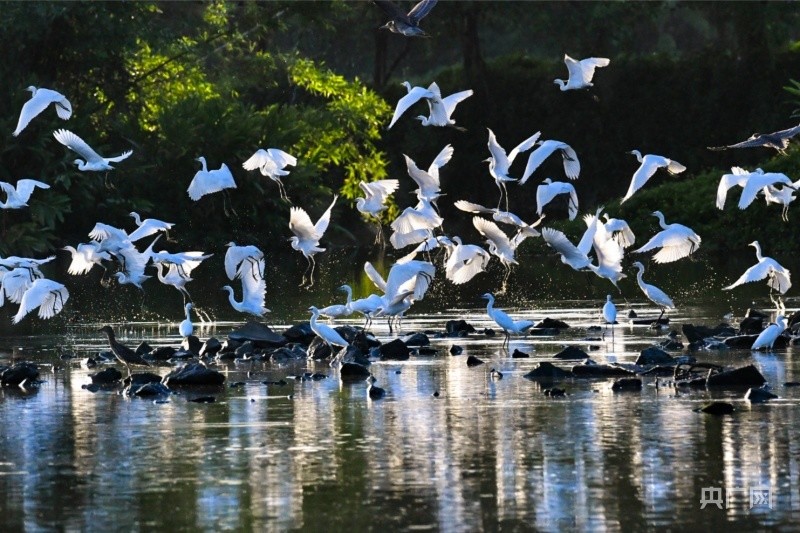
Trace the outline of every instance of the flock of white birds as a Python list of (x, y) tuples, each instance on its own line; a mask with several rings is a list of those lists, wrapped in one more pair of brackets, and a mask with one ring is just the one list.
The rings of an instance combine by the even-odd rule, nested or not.
[[(440, 177), (455, 151), (448, 143), (424, 170), (406, 154), (407, 173), (416, 184), (417, 204), (406, 208), (391, 224), (390, 244), (396, 249), (415, 247), (391, 267), (386, 281), (369, 262), (364, 269), (381, 293), (353, 301), (351, 288), (345, 284), (346, 303), (310, 309), (312, 328), (331, 346), (346, 346), (346, 342), (333, 329), (316, 321), (319, 316), (336, 318), (361, 312), (367, 321), (381, 315), (398, 321), (414, 302), (423, 298), (437, 270), (433, 262), (415, 259), (418, 254), (444, 249), (444, 274), (453, 284), (464, 284), (486, 269), (493, 256), (506, 268), (500, 293), (504, 293), (518, 247), (528, 238), (540, 238), (559, 255), (564, 264), (577, 271), (590, 271), (616, 285), (624, 275), (621, 261), (636, 239), (628, 223), (605, 214), (602, 207), (583, 217), (587, 228), (576, 244), (560, 230), (542, 226), (544, 207), (559, 195), (568, 195), (568, 219), (573, 220), (579, 212), (579, 198), (571, 182), (579, 178), (581, 167), (577, 153), (567, 142), (542, 138), (538, 131), (507, 152), (488, 128), (488, 170), (500, 193), (496, 208), (460, 199), (453, 204), (460, 210), (474, 214), (472, 222), (487, 248), (444, 233), (437, 203), (443, 194)], [(174, 287), (183, 295), (187, 318), (179, 327), (182, 335), (191, 333), (191, 297), (187, 288), (193, 270), (211, 255), (196, 251), (173, 253), (153, 248), (174, 224), (154, 219), (143, 219), (133, 212), (136, 228), (129, 232), (100, 222), (89, 232), (90, 242), (64, 248), (73, 255), (68, 274), (85, 275), (96, 265), (107, 270), (109, 261), (116, 264), (116, 281), (139, 287), (152, 276), (144, 273), (151, 266), (160, 282)], [(40, 318), (50, 318), (62, 310), (70, 295), (63, 284), (45, 278), (39, 267), (55, 258), (36, 259), (11, 256), (0, 259), (0, 307), (7, 300), (20, 306), (12, 321), (16, 324), (37, 307)], [(228, 279), (241, 282), (241, 300), (232, 286), (225, 285), (233, 309), (259, 318), (269, 311), (265, 306), (264, 253), (254, 245), (240, 246), (232, 242), (227, 245), (224, 268)], [(721, 178), (715, 202), (722, 210), (729, 188), (742, 187), (739, 208), (746, 209), (761, 192), (768, 203), (781, 203), (787, 209), (800, 182), (793, 182), (783, 174), (736, 168)], [(416, 115), (422, 126), (459, 128), (453, 118), (457, 105), (473, 95), (470, 89), (444, 97), (435, 81), (426, 88), (403, 82), (408, 92), (397, 103), (389, 128), (422, 99), (428, 104), (429, 115)], [(314, 282), (315, 254), (326, 251), (320, 245), (337, 202), (337, 195), (315, 224), (304, 209), (292, 205), (289, 218), (292, 248), (301, 252), (309, 264), (300, 284), (311, 288)], [(629, 253), (640, 254), (655, 251), (654, 263), (670, 263), (687, 257), (698, 249), (702, 239), (690, 228), (677, 223), (668, 224), (660, 211), (653, 212), (662, 229), (645, 244)], [(542, 180), (536, 188), (536, 209), (538, 220), (528, 223), (508, 210), (507, 182), (526, 183), (547, 158), (559, 152), (567, 181)], [(257, 171), (277, 184), (281, 198), (290, 204), (283, 181), (298, 159), (279, 148), (260, 149), (242, 164), (244, 170)], [(132, 154), (130, 149), (114, 157), (103, 157), (72, 131), (58, 129), (53, 137), (80, 156), (74, 162), (79, 171), (109, 171)], [(377, 224), (377, 240), (382, 241), (381, 215), (388, 199), (400, 186), (398, 178), (359, 183), (365, 197), (356, 200), (356, 209)], [(31, 97), (23, 106), (14, 136), (20, 135), (28, 124), (52, 103), (60, 119), (69, 120), (73, 108), (65, 96), (54, 90), (30, 87)], [(758, 262), (725, 290), (748, 282), (766, 279), (771, 290), (784, 295), (791, 285), (789, 272), (772, 258), (762, 256), (759, 242), (753, 242)], [(226, 164), (209, 171), (205, 157), (197, 157), (201, 165), (186, 190), (191, 200), (236, 187), (234, 176)], [(640, 163), (621, 202), (627, 201), (661, 168), (674, 175), (687, 169), (669, 157), (632, 151)], [(561, 91), (591, 88), (595, 68), (609, 66), (607, 58), (590, 58), (577, 61), (565, 55), (570, 80), (555, 79)], [(49, 189), (47, 183), (21, 178), (16, 185), (0, 182), (6, 197), (0, 209), (24, 208), (36, 188)], [(714, 149), (767, 146), (783, 151), (797, 128), (752, 137), (746, 142)], [(494, 296), (486, 293), (488, 315), (508, 334), (525, 332), (532, 325), (527, 321), (516, 322), (494, 306)], [(644, 265), (636, 261), (637, 279), (643, 294), (663, 311), (675, 308), (673, 301), (660, 289), (643, 281)], [(512, 177), (512, 165), (528, 151), (527, 163), (519, 177)], [(604, 312), (605, 320), (612, 323), (617, 314), (609, 295)], [(146, 246), (138, 243), (149, 237), (153, 239)], [(512, 234), (506, 233), (498, 224), (511, 228)]]

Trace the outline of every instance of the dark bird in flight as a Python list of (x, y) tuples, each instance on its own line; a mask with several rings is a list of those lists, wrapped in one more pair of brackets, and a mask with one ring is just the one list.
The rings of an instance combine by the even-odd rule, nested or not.
[(430, 36), (419, 27), (419, 23), (431, 10), (436, 4), (438, 0), (421, 0), (406, 14), (403, 9), (397, 6), (394, 2), (387, 0), (372, 0), (391, 18), (388, 22), (380, 28), (409, 37), (425, 37)]
[(719, 151), (729, 149), (739, 148), (762, 147), (773, 148), (783, 155), (786, 155), (785, 150), (788, 148), (789, 140), (800, 132), (800, 125), (788, 129), (766, 134), (762, 134), (756, 133), (750, 136), (747, 140), (731, 145), (715, 147), (708, 147), (709, 150)]

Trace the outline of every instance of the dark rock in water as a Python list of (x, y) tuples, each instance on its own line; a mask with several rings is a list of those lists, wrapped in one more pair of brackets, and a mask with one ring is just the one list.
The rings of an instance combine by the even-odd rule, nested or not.
[(168, 361), (183, 361), (189, 359), (194, 359), (198, 355), (182, 348), (173, 353)]
[(476, 331), (474, 327), (466, 322), (466, 321), (462, 319), (460, 320), (448, 320), (445, 325), (445, 329), (446, 333), (450, 336), (456, 335), (457, 336), (461, 336), (458, 334), (464, 334), (475, 333)]
[(721, 324), (714, 328), (711, 328), (703, 326), (697, 326), (690, 324), (682, 324), (682, 333), (690, 343), (701, 342), (710, 337), (729, 337), (735, 335), (736, 333), (735, 329), (726, 324)]
[(530, 356), (529, 354), (521, 351), (515, 348), (514, 352), (512, 353), (511, 358), (529, 358)]
[(385, 397), (386, 393), (385, 389), (384, 389), (373, 384), (368, 387), (368, 395), (370, 399), (375, 400), (381, 399)]
[(785, 387), (795, 387), (800, 386), (800, 382), (792, 381), (790, 382), (786, 382), (782, 385)]
[(362, 381), (370, 376), (370, 372), (365, 366), (355, 363), (343, 363), (339, 372), (340, 380), (344, 382), (351, 382)]
[(342, 361), (347, 362), (356, 363), (362, 366), (368, 367), (372, 364), (368, 356), (361, 352), (356, 346), (350, 345), (345, 350), (344, 354), (342, 354)]
[(679, 351), (683, 349), (684, 345), (679, 341), (671, 338), (667, 338), (659, 343), (659, 347), (664, 350)]
[(99, 385), (103, 385), (117, 382), (122, 379), (122, 373), (114, 367), (109, 367), (97, 373), (88, 375), (91, 379), (93, 384)]
[(159, 382), (148, 383), (138, 386), (129, 387), (126, 391), (126, 395), (141, 397), (168, 396), (172, 392), (163, 384)]
[(581, 349), (574, 346), (567, 346), (567, 347), (553, 356), (556, 359), (568, 360), (585, 359), (589, 358), (589, 356), (586, 352)]
[(395, 339), (382, 345), (378, 348), (381, 360), (397, 360), (401, 361), (409, 359), (410, 355), (410, 351), (407, 345), (401, 339)]
[(753, 403), (762, 403), (772, 399), (778, 398), (778, 396), (774, 394), (763, 388), (750, 388), (745, 395), (745, 399)]
[(474, 356), (470, 355), (467, 359), (466, 363), (468, 367), (472, 367), (477, 366), (484, 364), (484, 361)]
[(725, 387), (729, 386), (736, 387), (759, 387), (767, 381), (754, 365), (748, 365), (739, 368), (723, 371), (716, 374), (709, 375), (706, 381), (706, 387)]
[(571, 376), (570, 372), (562, 369), (548, 362), (540, 362), (533, 370), (523, 375), (523, 378), (531, 380), (552, 380), (566, 378)]
[(234, 351), (235, 357), (241, 357), (252, 356), (256, 350), (255, 344), (251, 341), (246, 341)]
[(644, 366), (655, 365), (666, 365), (675, 364), (674, 358), (661, 349), (654, 347), (650, 347), (641, 351), (639, 356), (635, 362), (636, 365)]
[(740, 335), (727, 338), (724, 340), (724, 344), (730, 348), (738, 348), (747, 349), (751, 348), (757, 338), (758, 334), (751, 334), (749, 335)]
[(494, 379), (501, 379), (503, 378), (503, 374), (499, 371), (494, 368), (490, 368), (490, 377)]
[(571, 369), (572, 375), (576, 377), (597, 377), (601, 378), (612, 377), (624, 377), (635, 376), (634, 372), (615, 366), (610, 365), (588, 364), (582, 364), (578, 365), (574, 365)]
[(659, 365), (651, 367), (647, 370), (639, 373), (641, 375), (658, 376), (674, 376), (674, 367), (670, 365)]
[(270, 355), (270, 359), (272, 362), (279, 363), (295, 360), (300, 360), (307, 357), (306, 351), (302, 349), (298, 344), (294, 344), (290, 346), (286, 346), (276, 349)]
[(566, 391), (563, 389), (554, 387), (554, 388), (543, 389), (545, 390), (543, 392), (545, 396), (552, 397), (562, 397), (566, 396)]
[(632, 309), (628, 311), (627, 317), (632, 319), (638, 317), (637, 313)]
[(438, 398), (440, 396), (440, 392), (438, 391), (434, 391), (432, 394), (433, 397)]
[(234, 388), (241, 388), (245, 386), (247, 384), (246, 383), (242, 381), (238, 381), (229, 384), (229, 388), (233, 389)]
[(428, 356), (426, 357), (434, 356), (438, 354), (438, 350), (434, 348), (428, 347), (420, 347), (411, 352), (416, 356)]
[(90, 384), (83, 384), (81, 388), (88, 391), (93, 393), (97, 392), (101, 390), (101, 386), (97, 384), (92, 383)]
[(218, 371), (207, 368), (201, 364), (197, 363), (189, 363), (183, 367), (172, 371), (163, 378), (162, 382), (166, 385), (171, 388), (175, 386), (188, 386), (209, 385), (218, 386), (223, 384), (225, 380), (225, 376)]
[(191, 335), (182, 339), (181, 347), (182, 349), (191, 353), (195, 355), (199, 355), (200, 349), (202, 348), (202, 344), (200, 340), (195, 335)]
[(740, 322), (739, 329), (739, 335), (756, 335), (760, 333), (764, 328), (764, 319), (767, 317), (746, 317)]
[(24, 382), (31, 384), (39, 377), (39, 372), (37, 367), (35, 364), (28, 362), (21, 362), (13, 365), (13, 366), (5, 368), (0, 375), (0, 382), (3, 387), (7, 387), (18, 386)]
[(313, 381), (320, 381), (328, 378), (328, 376), (324, 374), (318, 372), (314, 372), (316, 373), (311, 374), (310, 379)]
[(83, 359), (82, 358), (81, 365), (83, 367), (89, 369), (95, 368), (98, 364), (98, 362), (94, 359), (90, 357), (87, 358)]
[(199, 403), (214, 403), (217, 399), (213, 396), (196, 396), (198, 397), (194, 397), (187, 399), (188, 402)]
[(315, 337), (308, 346), (306, 352), (308, 360), (324, 360), (332, 357), (332, 353), (330, 348), (320, 337)]
[(177, 350), (173, 347), (169, 346), (165, 346), (154, 349), (149, 353), (149, 358), (160, 361), (165, 361), (173, 357)]
[(599, 332), (603, 330), (604, 329), (600, 326), (594, 325), (586, 328), (587, 332)]
[(732, 414), (735, 410), (733, 405), (729, 403), (725, 402), (712, 402), (707, 404), (701, 408), (694, 410), (697, 412), (701, 412), (714, 415), (719, 415)]
[(288, 385), (288, 382), (283, 379), (279, 379), (281, 380), (273, 381), (263, 381), (262, 383), (269, 386), (271, 385), (274, 386), (283, 386)]
[(291, 341), (300, 343), (307, 346), (316, 336), (310, 326), (309, 322), (296, 324), (290, 327), (282, 333), (283, 337)]
[(230, 338), (222, 343), (220, 350), (217, 355), (228, 353), (234, 353), (236, 349), (242, 345), (244, 341), (236, 340)]
[(463, 349), (461, 346), (457, 345), (452, 345), (449, 351), (451, 355), (455, 356), (460, 355), (463, 353)]
[(535, 327), (527, 330), (527, 335), (534, 336), (557, 336), (560, 332), (560, 328), (539, 328)]
[(136, 355), (143, 355), (141, 356), (148, 354), (153, 351), (153, 349), (148, 343), (143, 341), (143, 342), (138, 345), (135, 351)]
[(659, 319), (657, 318), (636, 318), (631, 320), (631, 323), (635, 325), (642, 325), (669, 326), (669, 318), (663, 318)]
[(496, 332), (493, 329), (489, 328), (485, 328), (483, 332), (486, 337), (492, 337), (496, 336)]
[(214, 357), (222, 348), (222, 344), (217, 338), (211, 337), (204, 342), (198, 353), (202, 357)]
[(768, 319), (771, 314), (754, 308), (750, 308), (746, 311), (745, 316), (747, 318), (753, 318)]
[(249, 321), (245, 325), (229, 334), (229, 339), (235, 340), (240, 342), (251, 341), (258, 347), (268, 347), (273, 348), (285, 345), (288, 341), (286, 337), (273, 331), (272, 329), (265, 325), (257, 322)]
[(570, 326), (566, 323), (560, 320), (552, 319), (548, 317), (544, 319), (537, 324), (533, 325), (535, 329), (568, 329)]
[(160, 383), (162, 380), (161, 376), (151, 372), (132, 373), (130, 377), (126, 377), (123, 382), (123, 385), (135, 389), (148, 383)]
[(642, 383), (641, 379), (637, 378), (622, 378), (615, 381), (612, 385), (611, 389), (618, 392), (621, 391), (640, 391), (642, 388)]
[(402, 338), (402, 340), (407, 346), (412, 347), (417, 347), (426, 346), (430, 345), (430, 341), (427, 335), (423, 333), (413, 333)]

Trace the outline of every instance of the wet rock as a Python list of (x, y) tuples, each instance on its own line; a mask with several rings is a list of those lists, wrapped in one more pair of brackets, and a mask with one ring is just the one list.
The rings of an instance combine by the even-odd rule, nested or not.
[(694, 411), (701, 412), (714, 415), (721, 415), (732, 414), (735, 410), (733, 405), (729, 403), (725, 402), (712, 402)]
[(615, 377), (630, 377), (635, 376), (635, 373), (629, 370), (616, 366), (603, 364), (582, 364), (578, 365), (574, 365), (571, 369), (572, 375), (576, 377), (596, 377), (600, 378)]
[(570, 326), (565, 322), (560, 320), (552, 319), (548, 317), (544, 319), (537, 324), (533, 325), (535, 329), (568, 329)]
[(101, 390), (101, 386), (97, 384), (92, 383), (90, 384), (83, 384), (81, 388), (88, 391), (93, 393), (97, 392)]
[(114, 352), (108, 351), (102, 351), (97, 354), (96, 358), (98, 361), (102, 361), (107, 362), (116, 360), (116, 358), (113, 353)]
[(161, 376), (151, 372), (142, 372), (133, 374), (129, 377), (126, 377), (123, 381), (123, 385), (135, 389), (149, 383), (160, 383), (162, 380)]
[(217, 355), (229, 353), (235, 353), (235, 350), (242, 345), (245, 341), (241, 341), (232, 339), (228, 339), (223, 342), (221, 347)]
[(163, 378), (162, 382), (166, 385), (171, 388), (175, 386), (197, 386), (204, 385), (219, 386), (223, 384), (225, 380), (225, 376), (218, 371), (207, 368), (201, 364), (197, 363), (189, 363), (183, 367), (172, 371)]
[(788, 382), (786, 382), (782, 385), (785, 387), (795, 387), (800, 386), (800, 382), (792, 381)]
[(434, 356), (438, 354), (438, 350), (434, 348), (428, 347), (421, 347), (412, 351), (412, 354), (416, 356), (423, 356), (427, 357)]
[(745, 318), (752, 318), (769, 319), (770, 313), (756, 309), (752, 308), (748, 308), (745, 314)]
[(168, 361), (183, 361), (197, 357), (195, 353), (185, 350), (182, 348), (175, 351), (172, 355)]
[(316, 336), (310, 326), (309, 322), (296, 324), (290, 327), (282, 333), (283, 337), (293, 342), (297, 342), (304, 345), (309, 345)]
[(543, 390), (544, 395), (550, 397), (565, 397), (566, 393), (565, 389), (557, 388), (548, 388)]
[(588, 359), (589, 355), (581, 349), (574, 346), (567, 346), (567, 347), (553, 356), (556, 359), (565, 360)]
[(723, 341), (726, 346), (730, 348), (736, 349), (738, 348), (743, 349), (747, 349), (751, 348), (757, 338), (758, 334), (749, 334), (747, 335), (739, 335), (727, 338)]
[(461, 355), (463, 352), (463, 348), (458, 345), (454, 345), (449, 349), (449, 353), (454, 356)]
[(778, 396), (774, 394), (763, 388), (750, 388), (745, 395), (745, 399), (753, 403), (761, 403), (769, 401), (767, 400), (778, 398)]
[(660, 342), (658, 346), (663, 350), (678, 351), (682, 350), (684, 347), (683, 343), (675, 339), (667, 338)]
[(229, 384), (229, 388), (233, 389), (236, 388), (243, 388), (246, 384), (246, 383), (242, 381), (238, 381)]
[(284, 386), (289, 385), (287, 381), (283, 379), (279, 379), (281, 380), (271, 381), (263, 381), (262, 383), (269, 386)]
[(634, 364), (641, 366), (658, 365), (666, 365), (675, 364), (674, 358), (663, 350), (656, 347), (650, 347), (641, 351), (640, 354)]
[(332, 357), (332, 353), (330, 348), (323, 340), (318, 337), (314, 337), (313, 341), (308, 346), (306, 353), (307, 359), (312, 360), (325, 360)]
[(721, 324), (714, 328), (689, 324), (682, 324), (682, 333), (690, 343), (700, 342), (711, 337), (729, 337), (735, 335), (736, 333), (735, 329), (726, 324)]
[(135, 354), (143, 356), (147, 354), (148, 354), (153, 351), (153, 348), (146, 342), (144, 341), (139, 344), (135, 350)]
[(640, 375), (656, 376), (660, 376), (665, 377), (674, 375), (674, 367), (670, 365), (659, 365), (651, 367), (647, 370), (640, 372)]
[(372, 364), (367, 356), (360, 351), (356, 346), (350, 345), (344, 351), (344, 353), (338, 352), (337, 351), (337, 355), (341, 353), (341, 359), (343, 362), (354, 363), (358, 364), (362, 366), (367, 367)]
[(746, 317), (740, 322), (739, 329), (739, 335), (756, 335), (761, 332), (764, 328), (764, 321), (765, 317)]
[(39, 376), (38, 368), (35, 364), (28, 362), (20, 362), (4, 369), (0, 375), (0, 383), (4, 387), (11, 387), (18, 386), (24, 383), (31, 384), (36, 381)]
[(410, 356), (410, 351), (407, 345), (401, 339), (395, 339), (382, 345), (378, 348), (381, 360), (396, 360), (401, 361), (408, 360)]
[(641, 379), (637, 378), (623, 378), (614, 381), (611, 388), (612, 390), (617, 392), (626, 391), (638, 391), (642, 390), (642, 383)]
[(362, 381), (370, 376), (370, 372), (365, 366), (355, 363), (348, 363), (350, 362), (342, 364), (339, 372), (340, 380), (344, 382), (351, 382)]
[(430, 341), (427, 335), (423, 333), (413, 333), (402, 338), (402, 340), (407, 346), (412, 347), (417, 347), (426, 346), (430, 345)]
[(512, 353), (511, 358), (529, 358), (530, 356), (529, 354), (521, 351), (515, 348), (514, 352)]
[(181, 347), (182, 349), (191, 353), (198, 356), (203, 345), (199, 339), (195, 335), (191, 335), (182, 339)]
[(270, 359), (272, 362), (279, 363), (290, 361), (303, 359), (307, 357), (306, 351), (296, 344), (279, 348), (273, 351), (270, 355)]
[(800, 324), (800, 311), (794, 311), (787, 319), (787, 328), (794, 332), (796, 325)]
[(94, 368), (98, 366), (98, 362), (94, 359), (90, 357), (86, 358), (81, 360), (81, 366), (85, 368), (90, 369)]
[(473, 367), (478, 366), (484, 364), (484, 361), (474, 356), (470, 355), (467, 359), (466, 363), (468, 367)]
[(669, 318), (656, 318), (636, 318), (631, 320), (630, 323), (636, 325), (647, 325), (659, 327), (665, 326), (669, 326)]
[(494, 337), (496, 336), (496, 332), (493, 329), (489, 328), (485, 328), (483, 331), (484, 335), (487, 337)]
[(162, 347), (158, 347), (150, 352), (148, 358), (155, 360), (161, 361), (165, 361), (173, 357), (177, 350), (173, 347), (169, 346)]
[(557, 336), (560, 332), (560, 328), (538, 328), (534, 327), (527, 331), (527, 335), (534, 336)]
[(310, 379), (313, 381), (320, 381), (328, 378), (328, 376), (324, 374), (318, 372), (314, 372), (316, 373), (311, 374)]
[(217, 338), (211, 337), (204, 342), (198, 353), (202, 357), (214, 357), (222, 348), (222, 344)]
[(109, 367), (101, 371), (94, 374), (90, 374), (89, 376), (93, 384), (98, 385), (104, 385), (114, 383), (120, 381), (123, 377), (121, 372), (115, 368)]
[(562, 369), (548, 362), (540, 362), (533, 370), (523, 375), (523, 378), (531, 380), (553, 380), (566, 378), (571, 376), (570, 372)]
[(199, 403), (214, 403), (217, 399), (213, 396), (199, 396), (195, 397), (189, 398), (187, 400), (188, 402)]
[(288, 341), (286, 337), (273, 331), (272, 329), (265, 325), (257, 322), (249, 321), (242, 327), (228, 334), (229, 339), (241, 342), (250, 341), (256, 346), (261, 348), (265, 347), (274, 348), (285, 345)]
[(445, 331), (448, 336), (464, 336), (467, 334), (476, 332), (475, 328), (471, 325), (466, 322), (466, 321), (462, 319), (460, 320), (448, 320), (445, 325)]
[(131, 387), (126, 391), (129, 396), (146, 397), (167, 396), (171, 394), (171, 391), (163, 383), (157, 382), (150, 382), (137, 387), (135, 386)]
[(709, 375), (706, 381), (706, 387), (759, 387), (767, 381), (754, 365), (748, 365), (739, 368), (723, 371), (716, 374)]
[(386, 393), (385, 389), (384, 389), (373, 384), (368, 387), (368, 395), (370, 399), (375, 400), (381, 399), (385, 397)]
[(256, 350), (255, 344), (251, 341), (246, 341), (234, 351), (235, 356), (240, 358), (243, 357), (249, 357), (253, 355)]

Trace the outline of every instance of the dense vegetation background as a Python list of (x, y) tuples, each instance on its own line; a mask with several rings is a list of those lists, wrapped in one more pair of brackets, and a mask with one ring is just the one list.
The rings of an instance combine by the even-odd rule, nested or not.
[[(372, 241), (370, 227), (354, 209), (358, 181), (397, 177), (403, 182), (388, 219), (413, 202), (402, 153), (425, 167), (446, 143), (455, 146), (455, 157), (442, 172), (445, 231), (478, 241), (469, 217), (452, 209), (452, 201), (462, 198), (494, 206), (498, 192), (485, 164), (487, 126), (509, 148), (540, 129), (544, 138), (560, 139), (574, 146), (584, 167), (577, 185), (583, 211), (601, 204), (638, 227), (655, 228), (654, 208), (700, 232), (707, 250), (741, 247), (766, 231), (773, 233), (771, 253), (797, 250), (797, 224), (780, 222), (780, 208), (758, 203), (742, 214), (732, 204), (722, 213), (712, 204), (718, 178), (733, 165), (781, 171), (800, 179), (800, 155), (794, 147), (785, 158), (764, 149), (711, 152), (705, 146), (734, 143), (757, 131), (773, 131), (794, 125), (800, 75), (800, 10), (788, 3), (601, 2), (440, 2), (422, 25), (433, 37), (414, 40), (376, 30), (385, 17), (371, 2), (328, 2), (32, 2), (4, 3), (0, 27), (0, 71), (4, 92), (0, 110), (0, 181), (31, 177), (51, 183), (52, 189), (35, 193), (30, 209), (0, 212), (0, 255), (39, 255), (88, 240), (87, 234), (97, 221), (131, 229), (130, 211), (174, 222), (180, 249), (217, 249), (230, 239), (271, 250), (287, 248), (289, 206), (281, 201), (273, 182), (240, 166), (259, 147), (279, 147), (297, 156), (300, 163), (285, 180), (290, 198), (316, 219), (336, 192), (342, 195), (327, 238), (332, 245)], [(459, 106), (454, 119), (468, 131), (421, 127), (408, 117), (386, 131), (403, 79), (420, 86), (435, 80), (446, 94), (472, 87), (476, 94)], [(102, 174), (80, 173), (71, 162), (75, 156), (53, 139), (53, 129), (68, 127), (106, 156), (133, 149), (135, 154), (108, 175), (109, 189)], [(232, 169), (239, 187), (230, 194), (238, 216), (224, 217), (221, 194), (190, 201), (185, 191), (203, 155), (214, 169), (224, 162)], [(53, 88), (68, 96), (74, 107), (73, 119), (63, 123), (48, 109), (17, 138), (10, 136), (30, 85)], [(665, 155), (689, 167), (680, 177), (657, 176), (621, 209), (616, 205), (638, 164), (628, 150)], [(593, 90), (561, 93), (551, 80), (566, 76), (563, 53), (576, 57), (607, 56), (612, 65), (598, 71)], [(546, 177), (564, 179), (559, 161), (552, 160), (523, 187), (511, 186), (511, 208), (525, 219), (534, 219), (536, 182)], [(557, 205), (548, 223), (561, 218)]]

